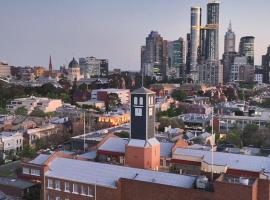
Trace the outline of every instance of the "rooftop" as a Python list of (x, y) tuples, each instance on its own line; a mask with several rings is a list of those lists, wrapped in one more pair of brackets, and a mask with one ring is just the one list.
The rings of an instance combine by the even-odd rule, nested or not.
[(132, 91), (132, 94), (154, 94), (156, 93), (144, 87), (140, 87), (142, 88), (134, 89), (136, 90)]
[(33, 160), (28, 163), (34, 164), (41, 165), (43, 164), (48, 160), (51, 155), (49, 154), (41, 154), (39, 155)]
[(189, 176), (179, 175), (154, 171), (145, 170), (141, 169), (126, 167), (114, 165), (100, 163), (85, 161), (63, 158), (57, 158), (50, 163), (50, 170), (47, 171), (45, 175), (48, 177), (67, 180), (79, 182), (87, 184), (98, 185), (112, 188), (116, 188), (116, 182), (121, 178), (123, 178), (147, 182), (154, 182), (154, 183), (172, 186), (183, 188), (192, 188), (195, 181), (197, 177)]
[(25, 189), (30, 187), (34, 185), (33, 183), (26, 181), (18, 179), (9, 178), (5, 177), (0, 177), (0, 185), (3, 185), (7, 186), (21, 189)]
[[(269, 173), (270, 171), (270, 158), (268, 157), (258, 156), (254, 156), (237, 154), (218, 152), (214, 152), (214, 165), (225, 166), (226, 166), (231, 169), (242, 170), (246, 171), (259, 172)], [(202, 162), (209, 164), (211, 163), (211, 151), (196, 150), (194, 149), (177, 148), (174, 153), (175, 155), (179, 155), (195, 157), (203, 159), (202, 160)]]
[(126, 139), (115, 137), (110, 137), (107, 141), (103, 142), (105, 143), (103, 144), (97, 149), (103, 151), (117, 152), (121, 153), (125, 153), (125, 145), (128, 143), (128, 139)]

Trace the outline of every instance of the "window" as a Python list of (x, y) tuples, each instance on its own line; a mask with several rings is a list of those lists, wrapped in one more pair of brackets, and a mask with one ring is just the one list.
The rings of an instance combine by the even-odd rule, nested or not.
[(93, 196), (93, 192), (91, 188), (89, 186), (88, 188), (88, 196)]
[(55, 200), (61, 200), (61, 198), (60, 197), (56, 197)]
[(60, 181), (59, 180), (55, 180), (55, 189), (57, 190), (61, 190), (60, 185)]
[(70, 186), (69, 182), (65, 182), (65, 192), (70, 192)]
[(138, 103), (138, 98), (136, 97), (134, 97), (134, 105), (137, 105)]
[(135, 116), (142, 116), (142, 109), (140, 108), (135, 108)]
[(88, 187), (87, 186), (83, 186), (82, 184), (81, 189), (81, 194), (84, 195), (88, 195)]
[(40, 176), (40, 170), (35, 169), (31, 169), (31, 175), (36, 176)]
[(48, 179), (48, 186), (46, 186), (50, 189), (54, 188), (53, 187), (53, 180), (52, 179)]
[(23, 174), (30, 174), (30, 169), (28, 168), (23, 167)]
[(153, 114), (153, 108), (149, 108), (149, 116), (152, 116)]
[(73, 187), (73, 193), (79, 194), (77, 193), (79, 193), (79, 189), (78, 184), (75, 184), (74, 182)]
[(140, 105), (143, 105), (143, 97), (140, 97), (139, 102)]

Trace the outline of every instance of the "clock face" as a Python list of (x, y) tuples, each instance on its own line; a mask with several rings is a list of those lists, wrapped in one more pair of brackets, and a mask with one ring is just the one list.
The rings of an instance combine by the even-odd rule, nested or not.
[(135, 108), (135, 116), (142, 116), (142, 108)]

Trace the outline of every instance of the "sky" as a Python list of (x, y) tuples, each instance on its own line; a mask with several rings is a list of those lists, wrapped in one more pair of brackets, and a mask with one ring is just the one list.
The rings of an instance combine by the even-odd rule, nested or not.
[[(186, 34), (190, 31), (190, 6), (201, 6), (203, 9), (203, 24), (206, 20), (206, 8), (207, 0), (0, 0), (0, 60), (7, 61), (10, 65), (21, 66), (31, 65), (32, 66), (43, 66), (48, 67), (49, 60), (49, 56), (52, 55), (53, 66), (58, 69), (60, 65), (67, 65), (74, 56), (77, 60), (79, 57), (94, 56), (98, 58), (105, 58), (109, 59), (110, 69), (117, 68), (128, 70), (139, 70), (140, 66), (140, 46), (144, 45), (146, 37), (151, 30), (158, 31), (164, 39), (170, 40), (174, 40), (180, 37), (186, 38)], [(231, 19), (233, 28), (236, 35), (236, 44), (237, 50), (240, 37), (250, 35), (255, 36), (255, 64), (261, 64), (261, 56), (266, 53), (266, 49), (270, 44), (270, 28), (269, 24), (270, 14), (269, 10), (270, 6), (270, 0), (221, 0), (220, 11), (220, 57), (222, 56), (224, 43), (224, 35)]]

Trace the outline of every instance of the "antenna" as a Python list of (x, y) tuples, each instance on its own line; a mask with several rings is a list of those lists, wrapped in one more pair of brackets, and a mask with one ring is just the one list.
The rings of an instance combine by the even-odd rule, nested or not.
[(144, 67), (142, 67), (141, 74), (142, 72), (141, 76), (142, 75), (141, 79), (142, 77), (142, 87), (144, 87)]

